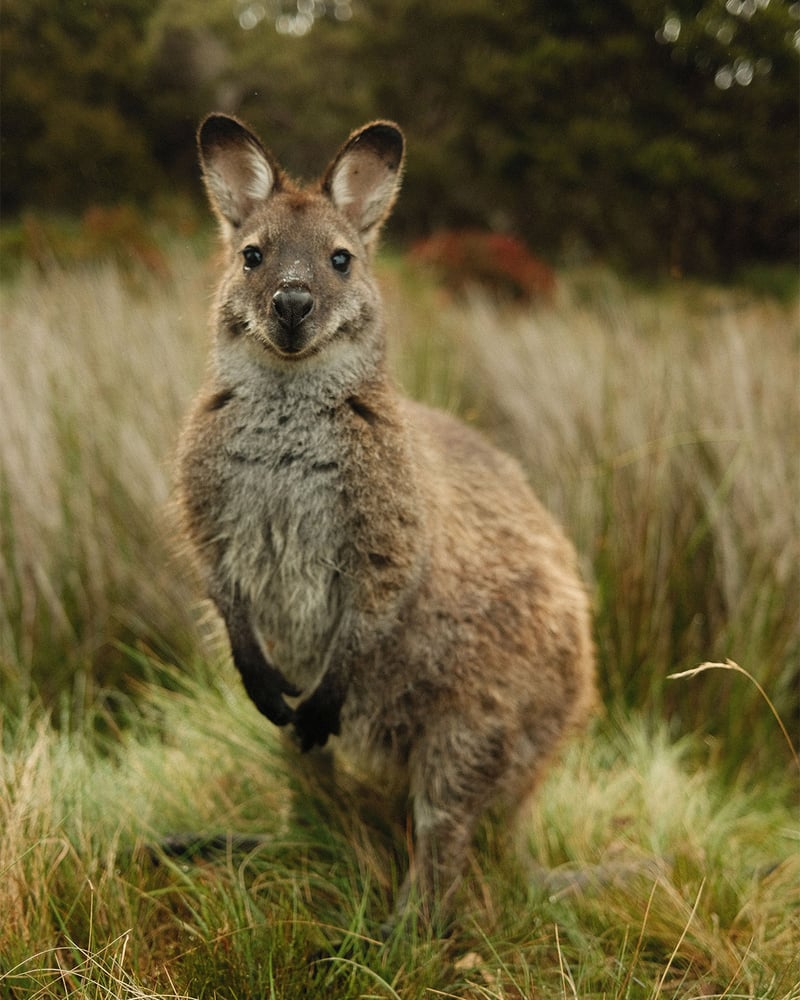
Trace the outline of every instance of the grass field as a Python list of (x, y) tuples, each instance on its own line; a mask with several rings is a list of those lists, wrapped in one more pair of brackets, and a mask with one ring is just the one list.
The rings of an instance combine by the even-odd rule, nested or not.
[[(539, 493), (575, 538), (593, 594), (605, 710), (550, 775), (515, 853), (501, 852), (502, 831), (487, 823), (459, 900), (459, 927), (444, 941), (408, 923), (383, 947), (374, 938), (405, 864), (406, 838), (379, 821), (361, 822), (347, 796), (323, 796), (242, 693), (216, 624), (200, 605), (175, 543), (169, 512), (171, 455), (181, 416), (203, 373), (211, 271), (190, 248), (169, 249), (169, 276), (108, 264), (27, 268), (3, 285), (0, 381), (0, 728), (0, 996), (14, 998), (437, 998), (800, 998), (800, 775), (796, 752), (800, 705), (800, 338), (796, 306), (742, 292), (680, 284), (656, 291), (636, 290), (599, 271), (564, 276), (555, 308), (523, 311), (477, 296), (453, 302), (401, 260), (382, 266), (397, 374), (410, 392), (460, 413), (522, 459)], [(233, 831), (262, 836), (262, 842), (228, 844), (212, 861), (153, 860), (144, 846), (175, 831)], [(542, 879), (541, 867), (626, 873), (572, 893)], [(728, 659), (740, 665), (672, 679), (671, 675)]]

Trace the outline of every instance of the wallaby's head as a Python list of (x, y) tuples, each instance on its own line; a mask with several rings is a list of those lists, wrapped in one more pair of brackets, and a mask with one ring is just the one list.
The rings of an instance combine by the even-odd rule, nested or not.
[(358, 341), (377, 309), (377, 296), (371, 274), (370, 260), (381, 225), (390, 211), (399, 185), (404, 152), (403, 135), (395, 124), (377, 121), (353, 133), (332, 161), (316, 187), (297, 187), (249, 129), (232, 117), (216, 114), (204, 119), (197, 136), (204, 180), (213, 209), (220, 220), (224, 241), (225, 268), (220, 293), (222, 335), (256, 343), (266, 360), (290, 363), (315, 355), (334, 342)]

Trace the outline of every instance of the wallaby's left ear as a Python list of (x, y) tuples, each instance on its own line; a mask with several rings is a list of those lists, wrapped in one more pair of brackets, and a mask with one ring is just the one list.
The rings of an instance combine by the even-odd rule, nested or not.
[(322, 180), (322, 189), (331, 199), (334, 204), (355, 226), (367, 246), (371, 247), (394, 202), (400, 184), (404, 155), (404, 138), (399, 128), (391, 122), (377, 121), (354, 132), (340, 150), (328, 168)]

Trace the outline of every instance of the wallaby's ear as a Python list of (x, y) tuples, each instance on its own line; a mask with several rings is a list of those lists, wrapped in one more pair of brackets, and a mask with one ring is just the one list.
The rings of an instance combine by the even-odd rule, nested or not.
[(330, 198), (336, 207), (355, 225), (367, 246), (371, 246), (392, 206), (399, 188), (404, 154), (404, 138), (399, 128), (391, 122), (377, 121), (354, 132), (343, 146), (328, 168), (322, 180), (322, 189)]
[(225, 227), (239, 228), (258, 203), (266, 200), (281, 185), (281, 171), (277, 164), (253, 133), (235, 118), (220, 114), (211, 114), (203, 121), (198, 131), (197, 140), (204, 181), (212, 206)]

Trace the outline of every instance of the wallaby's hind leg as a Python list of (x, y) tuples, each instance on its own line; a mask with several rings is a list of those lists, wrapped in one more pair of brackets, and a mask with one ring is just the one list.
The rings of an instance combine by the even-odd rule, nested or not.
[(477, 818), (465, 810), (459, 815), (437, 815), (436, 809), (420, 796), (414, 801), (414, 846), (409, 870), (400, 889), (392, 920), (383, 927), (388, 932), (398, 918), (402, 917), (411, 905), (418, 903), (420, 915), (425, 922), (441, 930), (445, 929), (450, 917), (456, 892), (460, 884), (477, 824)]
[(415, 896), (418, 900), (423, 918), (437, 924), (446, 923), (467, 863), (470, 849), (479, 822), (497, 793), (497, 785), (506, 768), (504, 733), (500, 727), (470, 727), (465, 720), (440, 720), (437, 732), (426, 742), (411, 763), (411, 794), (413, 802), (414, 846), (411, 868), (400, 891), (395, 911), (396, 919), (404, 912)]

